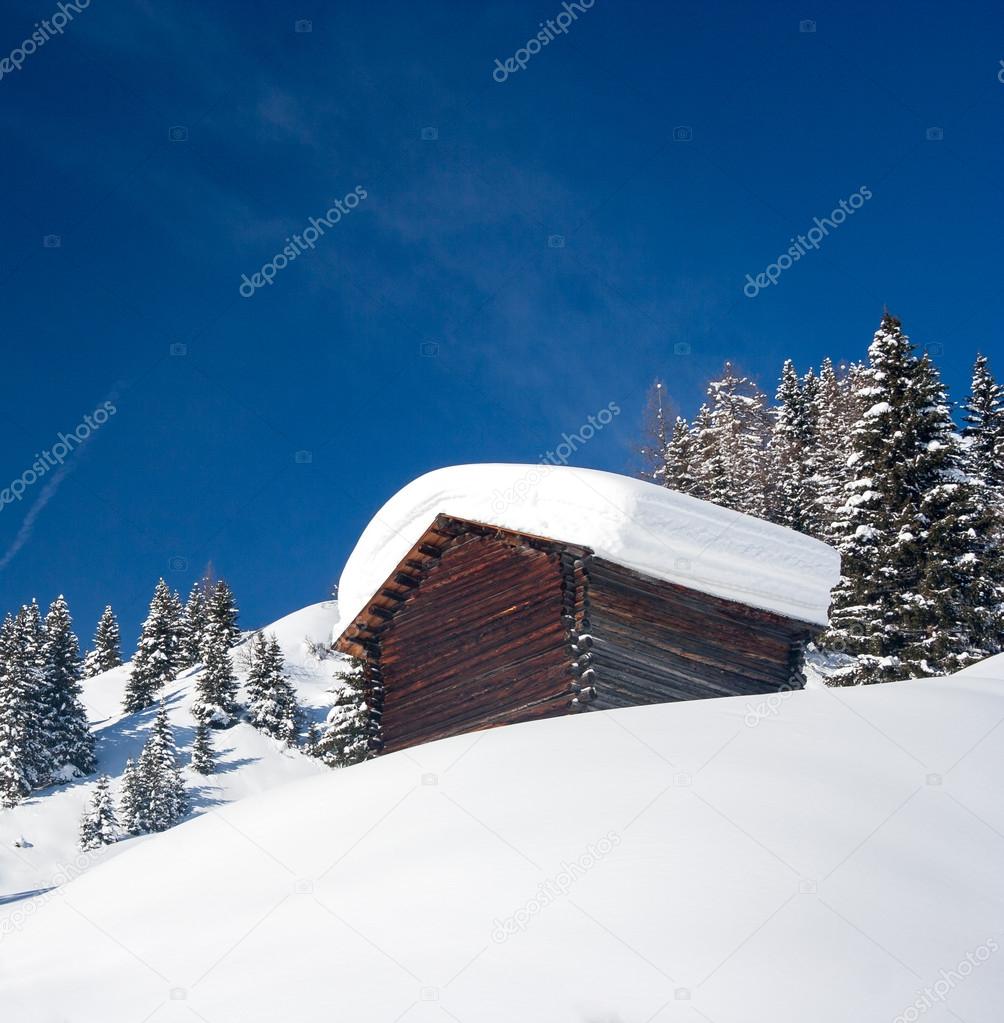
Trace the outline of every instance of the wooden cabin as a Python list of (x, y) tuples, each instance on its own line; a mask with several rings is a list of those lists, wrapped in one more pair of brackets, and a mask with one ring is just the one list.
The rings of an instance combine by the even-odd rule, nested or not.
[(720, 696), (766, 694), (803, 686), (801, 671), (804, 645), (821, 627), (658, 579), (597, 556), (587, 547), (440, 513), (338, 638), (336, 649), (362, 659), (373, 684), (385, 752), (466, 732), (569, 713)]

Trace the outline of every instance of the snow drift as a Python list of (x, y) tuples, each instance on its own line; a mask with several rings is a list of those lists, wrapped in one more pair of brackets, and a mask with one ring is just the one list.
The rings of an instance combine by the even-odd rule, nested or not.
[(111, 860), (41, 900), (0, 946), (0, 1002), (7, 1016), (35, 1023), (200, 1020), (219, 1023), (309, 1019), (574, 1023), (702, 1023), (866, 1023), (924, 1019), (997, 1023), (1004, 1000), (1004, 893), (1000, 880), (1004, 819), (999, 780), (1004, 772), (1004, 665), (999, 659), (947, 679), (662, 705), (547, 720), (443, 740), (338, 772), (326, 772), (208, 812)]
[(601, 471), (552, 465), (478, 464), (443, 468), (419, 477), (392, 497), (377, 513), (362, 534), (343, 571), (338, 589), (343, 624), (350, 623), (439, 513), (590, 547), (597, 555), (664, 580), (808, 622), (826, 625), (830, 591), (839, 578), (839, 555), (831, 547), (794, 531), (632, 478)]

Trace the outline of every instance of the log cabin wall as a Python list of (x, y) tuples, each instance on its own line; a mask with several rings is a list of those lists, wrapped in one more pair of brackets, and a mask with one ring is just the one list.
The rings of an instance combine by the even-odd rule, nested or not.
[(595, 695), (588, 705), (589, 709), (606, 709), (697, 698), (760, 694), (802, 687), (801, 666), (805, 642), (817, 631), (810, 625), (648, 577), (595, 556), (587, 560), (588, 594), (586, 611), (588, 628), (577, 644), (584, 649), (577, 662)]
[(440, 514), (337, 641), (337, 649), (363, 659), (373, 688), (371, 705), (380, 719), (383, 751), (391, 751), (465, 732), (584, 710), (598, 710), (707, 697), (763, 694), (800, 687), (804, 645), (819, 628), (653, 578), (598, 557), (587, 548)]
[(468, 532), (455, 537), (425, 572), (413, 594), (403, 602), (381, 633), (372, 659), (383, 688), (382, 727), (383, 749), (392, 751), (439, 738), (498, 725), (567, 713), (572, 696), (567, 617), (577, 615), (575, 567), (564, 564), (562, 554), (521, 543)]

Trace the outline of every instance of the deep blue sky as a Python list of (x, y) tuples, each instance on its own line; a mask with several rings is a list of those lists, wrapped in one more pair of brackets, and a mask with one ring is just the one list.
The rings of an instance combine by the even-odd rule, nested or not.
[[(1004, 10), (997, 4), (679, 3), (601, 0), (500, 85), (491, 71), (562, 10), (560, 0), (488, 2), (188, 3), (96, 0), (0, 82), (3, 357), (1, 488), (109, 398), (118, 412), (74, 454), (55, 487), (53, 471), (0, 511), (0, 554), (24, 540), (0, 572), (0, 608), (65, 591), (85, 643), (106, 600), (118, 609), (129, 648), (159, 574), (185, 592), (208, 560), (233, 583), (249, 627), (326, 596), (360, 530), (387, 496), (424, 470), (465, 461), (532, 461), (612, 400), (624, 413), (575, 457), (576, 464), (631, 472), (646, 387), (660, 375), (688, 413), (723, 360), (733, 358), (771, 390), (782, 359), (861, 358), (886, 302), (920, 344), (933, 344), (956, 398), (977, 348), (1004, 362), (1001, 216), (1004, 181)], [(743, 297), (742, 284), (863, 184), (874, 197), (758, 298)], [(369, 198), (249, 300), (237, 288), (309, 221), (359, 185)], [(11, 52), (58, 3), (3, 0), (0, 57)]]

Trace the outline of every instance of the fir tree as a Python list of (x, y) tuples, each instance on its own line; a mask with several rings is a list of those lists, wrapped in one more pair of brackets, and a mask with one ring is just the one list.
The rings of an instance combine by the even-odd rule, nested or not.
[(202, 645), (206, 627), (207, 607), (207, 593), (208, 579), (202, 579), (194, 584), (184, 608), (181, 643), (182, 667), (191, 667), (200, 661)]
[(39, 716), (40, 696), (36, 678), (25, 667), (22, 656), (21, 621), (15, 621), (8, 613), (0, 629), (0, 806), (13, 807), (27, 797), (38, 782), (37, 765), (41, 752), (42, 736)]
[(311, 720), (308, 725), (303, 744), (303, 752), (308, 756), (314, 757), (318, 756), (318, 748), (320, 740), (320, 731), (315, 721)]
[[(203, 635), (203, 646), (210, 641), (210, 636), (221, 637), (227, 651), (240, 640), (240, 630), (237, 623), (239, 613), (234, 596), (225, 580), (218, 580), (207, 597), (206, 616), (206, 623)], [(201, 660), (206, 661), (206, 652), (203, 648)]]
[(238, 685), (230, 655), (227, 631), (211, 620), (204, 640), (202, 652), (204, 666), (196, 686), (197, 696), (192, 710), (197, 720), (216, 728), (227, 728), (236, 722), (239, 709), (237, 701)]
[(206, 723), (200, 722), (197, 726), (192, 748), (191, 769), (200, 775), (207, 775), (214, 773), (216, 769), (216, 754), (212, 742), (212, 731)]
[(148, 831), (147, 822), (145, 790), (141, 771), (138, 763), (129, 758), (124, 769), (122, 791), (120, 799), (120, 813), (123, 825), (130, 834), (136, 835)]
[(968, 472), (983, 482), (996, 497), (1004, 490), (1004, 389), (995, 381), (986, 356), (978, 355), (973, 370), (970, 395), (963, 408), (963, 436), (966, 442)]
[(666, 464), (669, 433), (665, 408), (665, 389), (662, 381), (656, 380), (649, 392), (645, 418), (645, 436), (640, 452), (646, 465), (641, 474), (645, 478), (660, 485), (666, 485)]
[(80, 824), (80, 847), (86, 851), (93, 850), (114, 843), (118, 836), (118, 822), (109, 789), (110, 779), (106, 774), (98, 778), (95, 791), (82, 816)]
[(815, 441), (817, 382), (811, 372), (804, 380), (800, 379), (790, 359), (784, 365), (776, 398), (778, 405), (775, 411), (769, 455), (772, 482), (768, 489), (767, 509), (771, 520), (801, 532), (810, 533), (818, 530), (819, 516), (815, 506), (812, 485), (809, 477), (811, 452)]
[(379, 717), (377, 703), (367, 679), (364, 664), (357, 659), (352, 659), (348, 667), (337, 676), (338, 685), (335, 701), (327, 716), (325, 731), (315, 748), (315, 755), (330, 767), (349, 766), (374, 757), (379, 748)]
[(125, 696), (124, 707), (127, 712), (136, 712), (154, 704), (164, 686), (175, 678), (180, 666), (180, 618), (178, 598), (161, 578), (158, 583), (151, 602), (148, 616), (143, 624), (141, 634)]
[(857, 417), (851, 415), (851, 403), (848, 396), (851, 385), (848, 376), (839, 376), (830, 359), (825, 358), (811, 398), (814, 427), (812, 438), (805, 456), (804, 476), (810, 491), (814, 496), (813, 510), (808, 513), (807, 531), (820, 539), (831, 541), (835, 539), (834, 524), (846, 499), (845, 489), (850, 480), (849, 466), (851, 429)]
[(253, 661), (247, 684), (248, 698), (248, 719), (252, 725), (275, 739), (295, 746), (302, 724), (302, 712), (297, 701), (295, 690), (284, 673), (284, 664), (282, 652), (276, 637), (266, 638), (263, 633), (259, 633), (252, 639), (252, 653)]
[(176, 745), (166, 708), (162, 702), (138, 761), (127, 763), (124, 775), (121, 814), (124, 825), (130, 833), (159, 832), (168, 828), (187, 812), (187, 796), (178, 762)]
[(118, 622), (110, 605), (105, 607), (97, 625), (92, 648), (87, 654), (84, 660), (83, 673), (84, 678), (90, 678), (121, 665), (120, 635)]
[(721, 379), (710, 382), (708, 390), (709, 405), (699, 418), (696, 444), (701, 456), (699, 482), (709, 501), (748, 514), (763, 516), (766, 510), (766, 460), (764, 454), (769, 427), (763, 394), (749, 378), (737, 376), (731, 364), (727, 362)]
[(43, 649), (43, 718), (50, 763), (54, 776), (64, 779), (89, 774), (95, 769), (94, 738), (89, 727), (85, 710), (80, 700), (80, 663), (78, 641), (72, 630), (72, 621), (64, 598), (61, 594), (51, 605), (45, 619)]

